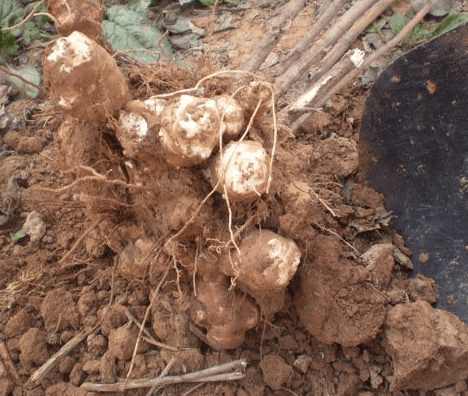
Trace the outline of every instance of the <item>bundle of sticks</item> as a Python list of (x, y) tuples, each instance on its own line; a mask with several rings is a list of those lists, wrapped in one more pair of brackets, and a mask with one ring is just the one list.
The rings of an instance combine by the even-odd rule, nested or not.
[[(358, 49), (350, 49), (360, 35), (386, 11), (397, 0), (356, 0), (348, 10), (343, 10), (350, 0), (330, 0), (319, 15), (316, 22), (302, 40), (293, 48), (285, 59), (281, 61), (275, 81), (275, 88), (279, 96), (285, 93), (300, 79), (305, 75), (309, 75), (310, 84), (306, 91), (281, 111), (280, 115), (289, 120), (293, 130), (298, 130), (312, 111), (319, 109), (333, 96), (353, 81), (374, 62), (380, 57), (388, 53), (405, 39), (414, 28), (432, 10), (433, 0), (429, 0), (403, 28), (400, 32), (389, 41), (366, 57), (364, 52)], [(291, 0), (286, 3), (272, 22), (270, 31), (259, 45), (258, 49), (248, 61), (242, 66), (243, 70), (254, 72), (260, 68), (274, 48), (292, 21), (307, 5), (307, 0)]]

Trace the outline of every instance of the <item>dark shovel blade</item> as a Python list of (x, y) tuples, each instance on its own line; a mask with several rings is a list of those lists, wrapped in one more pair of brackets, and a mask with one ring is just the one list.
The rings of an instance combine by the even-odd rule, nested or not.
[(384, 194), (387, 208), (395, 215), (394, 226), (405, 238), (414, 255), (415, 270), (437, 280), (439, 295), (438, 306), (455, 313), (468, 323), (468, 25), (464, 25), (410, 52), (397, 60), (379, 77), (367, 100), (360, 136), (361, 167), (367, 179), (374, 188)]

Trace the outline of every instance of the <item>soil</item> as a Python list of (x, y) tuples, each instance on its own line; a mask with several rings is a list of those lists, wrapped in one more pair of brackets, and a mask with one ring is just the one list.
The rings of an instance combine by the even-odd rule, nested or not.
[[(173, 385), (159, 391), (161, 395), (220, 395), (251, 396), (274, 395), (467, 395), (468, 328), (453, 315), (432, 307), (438, 295), (434, 281), (422, 276), (411, 278), (410, 252), (389, 224), (390, 214), (385, 210), (383, 197), (360, 180), (358, 152), (359, 128), (366, 92), (359, 84), (334, 98), (323, 112), (314, 112), (295, 137), (281, 129), (271, 195), (258, 201), (234, 206), (234, 225), (241, 229), (253, 217), (252, 229), (261, 226), (294, 240), (302, 253), (300, 268), (287, 289), (280, 292), (280, 301), (257, 302), (237, 286), (231, 293), (227, 279), (213, 270), (213, 257), (228, 239), (226, 207), (220, 195), (212, 198), (182, 235), (183, 241), (173, 251), (155, 251), (151, 234), (166, 237), (179, 229), (210, 190), (210, 183), (201, 170), (175, 170), (162, 161), (148, 162), (148, 152), (142, 153), (135, 172), (125, 165), (122, 149), (110, 131), (112, 125), (100, 126), (99, 140), (91, 123), (78, 123), (44, 99), (9, 105), (14, 127), (0, 136), (1, 144), (12, 151), (0, 159), (0, 214), (12, 207), (0, 231), (0, 395), (96, 395), (79, 388), (83, 382), (112, 383), (127, 376), (134, 379), (157, 377), (172, 359), (177, 358), (169, 374), (186, 373), (241, 358), (248, 360), (245, 378), (235, 382), (207, 383), (193, 390), (193, 385)], [(248, 57), (277, 8), (265, 1), (252, 1), (246, 10), (222, 9), (220, 15), (232, 17), (237, 28), (210, 34), (203, 39), (212, 67), (237, 67)], [(129, 81), (131, 98), (140, 100), (158, 93), (193, 86), (200, 76), (208, 74), (201, 63), (197, 73), (175, 72), (171, 80), (163, 75), (144, 84), (154, 70), (119, 64)], [(65, 188), (84, 172), (72, 168), (79, 161), (112, 179), (123, 178), (130, 184), (142, 183), (150, 192), (141, 193), (91, 182), (74, 189)], [(262, 72), (272, 79), (276, 57), (282, 57), (303, 34), (317, 13), (310, 6), (295, 21)], [(35, 385), (28, 381), (33, 372), (83, 329), (90, 334)], [(33, 210), (46, 227), (42, 238), (13, 238)], [(195, 25), (209, 29), (217, 23), (207, 10), (187, 11)], [(254, 125), (251, 135), (271, 148), (267, 116)], [(151, 345), (151, 338), (140, 338), (136, 322), (147, 324), (146, 330), (164, 346)], [(226, 91), (221, 80), (206, 90), (218, 95)], [(87, 106), (82, 113), (90, 120), (103, 117), (104, 110), (97, 115)], [(125, 391), (130, 395), (145, 395), (148, 389)], [(243, 107), (251, 112), (251, 96), (246, 95)], [(17, 376), (10, 367), (2, 350), (7, 350)], [(127, 95), (117, 83), (115, 97)], [(220, 315), (216, 307), (231, 307)], [(215, 235), (218, 239), (206, 243), (205, 238)], [(265, 305), (258, 317), (255, 306)], [(82, 99), (98, 103), (98, 97)], [(271, 307), (275, 315), (264, 315)], [(234, 318), (235, 326), (224, 325)]]

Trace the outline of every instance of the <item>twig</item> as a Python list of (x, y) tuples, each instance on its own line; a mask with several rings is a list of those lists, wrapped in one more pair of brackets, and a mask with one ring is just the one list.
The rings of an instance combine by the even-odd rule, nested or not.
[(84, 340), (89, 335), (93, 333), (97, 330), (99, 326), (96, 326), (90, 330), (80, 332), (70, 340), (56, 353), (46, 362), (38, 369), (32, 374), (28, 382), (34, 384), (40, 382), (56, 365), (60, 360), (60, 359), (68, 354)]
[(338, 40), (336, 44), (320, 63), (318, 70), (313, 75), (312, 79), (316, 81), (330, 70), (348, 50), (355, 40), (364, 32), (366, 28), (378, 18), (395, 0), (380, 0), (360, 18), (356, 21), (346, 33)]
[(24, 83), (28, 85), (33, 87), (39, 91), (41, 91), (41, 87), (25, 79), (25, 78), (18, 74), (14, 72), (13, 72), (6, 67), (0, 65), (0, 71), (2, 71), (7, 74), (12, 76), (13, 77), (18, 79)]
[(126, 377), (126, 382), (127, 382), (132, 372), (134, 366), (135, 360), (144, 329), (145, 329), (146, 322), (149, 316), (149, 314), (163, 284), (169, 273), (170, 266), (168, 266), (157, 286), (148, 306), (145, 312), (144, 318), (140, 328), (133, 352), (132, 357), (131, 363)]
[(257, 49), (250, 59), (241, 67), (241, 69), (252, 72), (256, 71), (264, 62), (278, 41), (288, 22), (295, 18), (300, 11), (306, 6), (306, 0), (290, 0), (279, 12), (279, 16), (272, 22), (268, 22), (272, 24), (270, 31), (258, 45)]
[(80, 386), (85, 390), (92, 392), (123, 392), (127, 390), (184, 383), (214, 382), (239, 380), (245, 377), (244, 371), (247, 365), (246, 361), (242, 359), (219, 365), (206, 369), (183, 375), (167, 376), (161, 378), (130, 380), (125, 382), (121, 382), (113, 384), (106, 384), (84, 383)]
[[(322, 98), (331, 88), (356, 66), (353, 62), (356, 56), (362, 56), (365, 54), (359, 49), (355, 49), (349, 51), (329, 72), (325, 74), (317, 81), (310, 86), (305, 93), (300, 96), (294, 103), (282, 110), (281, 116), (286, 116), (286, 113), (294, 113), (291, 115), (295, 116), (296, 114), (310, 111), (317, 109), (316, 102)], [(294, 131), (294, 124), (292, 128)]]
[(14, 25), (9, 27), (5, 27), (0, 30), (2, 31), (10, 31), (22, 26), (22, 25), (26, 23), (36, 15), (35, 13), (38, 8), (43, 4), (43, 0), (41, 0), (35, 5), (34, 6), (29, 14), (21, 21)]
[(0, 342), (0, 360), (4, 365), (6, 369), (9, 374), (14, 380), (16, 384), (20, 384), (21, 382), (19, 375), (9, 353), (8, 349), (4, 341)]
[(361, 66), (349, 73), (330, 90), (320, 101), (316, 106), (323, 106), (326, 102), (330, 98), (354, 80), (370, 65), (377, 59), (387, 53), (401, 42), (407, 36), (408, 36), (415, 27), (430, 11), (432, 7), (432, 3), (427, 3), (395, 37), (377, 50), (364, 61)]
[[(167, 375), (174, 364), (176, 363), (177, 359), (174, 357), (172, 357), (166, 366), (162, 371), (158, 377), (158, 378), (162, 378), (166, 376), (168, 376)], [(152, 396), (155, 391), (158, 387), (159, 386), (155, 385), (147, 392), (146, 396)]]
[(79, 246), (86, 236), (98, 226), (103, 220), (104, 219), (100, 219), (96, 221), (91, 225), (91, 226), (84, 231), (76, 241), (71, 248), (62, 258), (58, 263), (60, 264), (67, 260), (71, 255)]
[(323, 57), (323, 53), (327, 48), (336, 43), (358, 18), (360, 18), (368, 9), (374, 5), (376, 0), (362, 0), (355, 3), (319, 40), (308, 49), (306, 53), (301, 54), (300, 58), (276, 79), (275, 87), (278, 95), (280, 95), (289, 89), (294, 82), (312, 66)]
[(149, 331), (145, 328), (142, 325), (131, 313), (128, 309), (129, 308), (125, 308), (125, 312), (127, 317), (129, 321), (133, 322), (140, 330), (143, 328), (143, 332), (146, 336), (145, 340), (151, 344), (155, 346), (175, 352), (177, 352), (179, 349), (175, 347), (156, 341)]
[(183, 392), (182, 396), (188, 396), (193, 392), (206, 384), (202, 383), (200, 383), (194, 386), (184, 393)]
[(362, 254), (352, 245), (352, 244), (347, 241), (340, 235), (336, 232), (318, 224), (319, 223), (314, 223), (314, 225), (315, 225), (323, 231), (327, 232), (332, 235), (336, 237), (344, 243), (349, 247), (359, 256)]
[(339, 9), (345, 4), (347, 0), (333, 0), (319, 17), (316, 23), (312, 27), (306, 34), (302, 41), (297, 44), (291, 51), (287, 58), (282, 64), (280, 73), (282, 73), (288, 69), (314, 42), (322, 31), (331, 21), (338, 13)]

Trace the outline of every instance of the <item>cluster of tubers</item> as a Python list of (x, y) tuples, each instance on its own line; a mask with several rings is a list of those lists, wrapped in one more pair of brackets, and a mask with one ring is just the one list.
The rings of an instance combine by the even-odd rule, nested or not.
[[(234, 205), (254, 202), (259, 197), (267, 193), (271, 175), (271, 157), (260, 141), (239, 138), (246, 126), (245, 111), (237, 100), (226, 94), (208, 98), (182, 94), (163, 97), (154, 96), (144, 100), (130, 100), (127, 81), (111, 55), (95, 41), (80, 32), (75, 31), (57, 40), (47, 52), (44, 63), (44, 74), (51, 98), (59, 105), (67, 116), (61, 128), (61, 138), (65, 145), (87, 144), (88, 138), (81, 142), (79, 136), (82, 130), (95, 135), (97, 141), (106, 122), (114, 115), (119, 114), (114, 130), (116, 140), (120, 144), (125, 163), (135, 169), (144, 169), (150, 161), (161, 165), (160, 156), (164, 159), (165, 166), (153, 166), (177, 178), (202, 169), (206, 184), (223, 195), (227, 202)], [(271, 231), (254, 229), (243, 238), (236, 250), (225, 249), (214, 261), (199, 262), (196, 301), (191, 308), (192, 322), (206, 330), (206, 337), (212, 347), (218, 349), (237, 348), (244, 341), (246, 332), (257, 325), (260, 315), (270, 316), (282, 309), (285, 291), (297, 269), (302, 255), (295, 242)], [(174, 180), (174, 200), (165, 205), (156, 199), (153, 205), (159, 205), (165, 223), (179, 227), (194, 210), (193, 203), (200, 202), (202, 197), (190, 184), (185, 187), (188, 193), (177, 196), (179, 180)], [(72, 162), (78, 167), (83, 159), (75, 156)], [(74, 151), (69, 147), (61, 147), (63, 152)], [(238, 284), (238, 288), (229, 288), (232, 282)], [(176, 210), (183, 214), (181, 219), (176, 214)], [(192, 181), (193, 175), (184, 180)], [(138, 177), (144, 185), (144, 177)]]

